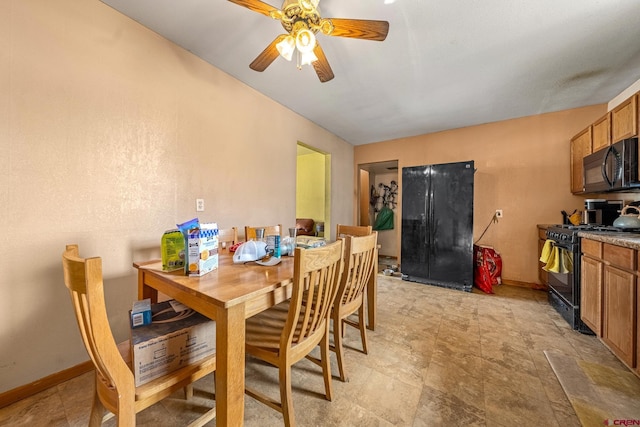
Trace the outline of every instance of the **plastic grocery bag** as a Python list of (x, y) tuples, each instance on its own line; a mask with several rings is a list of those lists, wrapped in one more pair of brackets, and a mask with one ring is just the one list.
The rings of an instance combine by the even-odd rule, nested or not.
[(493, 293), (493, 286), (501, 284), (502, 260), (500, 254), (490, 247), (474, 245), (473, 247), (474, 251), (473, 262), (474, 260), (474, 285), (486, 293)]
[(373, 230), (389, 230), (394, 228), (394, 216), (393, 211), (389, 208), (385, 206), (380, 211), (377, 216), (376, 220), (373, 227)]

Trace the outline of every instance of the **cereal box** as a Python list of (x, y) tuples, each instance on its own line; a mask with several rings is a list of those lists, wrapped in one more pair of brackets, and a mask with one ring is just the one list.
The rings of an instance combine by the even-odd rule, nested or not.
[(218, 268), (218, 228), (217, 223), (202, 223), (198, 229), (191, 230), (188, 234), (187, 245), (187, 258), (188, 262), (186, 270), (189, 276), (201, 276)]

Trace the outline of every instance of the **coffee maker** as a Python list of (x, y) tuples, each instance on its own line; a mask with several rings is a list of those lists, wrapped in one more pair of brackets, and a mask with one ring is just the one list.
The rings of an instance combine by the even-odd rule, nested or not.
[(583, 214), (583, 223), (590, 225), (597, 225), (612, 226), (615, 219), (619, 216), (623, 206), (623, 200), (587, 199), (585, 199), (585, 208)]

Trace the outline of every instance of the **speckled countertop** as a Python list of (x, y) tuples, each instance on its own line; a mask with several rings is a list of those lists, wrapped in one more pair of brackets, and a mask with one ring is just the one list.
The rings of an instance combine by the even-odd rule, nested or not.
[(640, 233), (622, 232), (608, 232), (586, 231), (580, 231), (578, 234), (579, 237), (586, 238), (597, 241), (634, 249), (640, 250)]

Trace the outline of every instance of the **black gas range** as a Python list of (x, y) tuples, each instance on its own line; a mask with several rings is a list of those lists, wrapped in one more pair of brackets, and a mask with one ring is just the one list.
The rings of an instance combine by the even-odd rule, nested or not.
[(614, 232), (618, 233), (621, 232), (636, 233), (640, 232), (640, 228), (625, 228), (615, 227), (611, 225), (587, 224), (574, 225), (570, 224), (563, 224), (559, 225), (552, 225), (547, 230), (547, 238), (549, 235), (549, 231), (558, 236), (569, 235), (577, 235), (577, 233), (581, 231), (600, 232)]
[(559, 254), (564, 257), (564, 268), (557, 271), (548, 270), (548, 296), (550, 304), (564, 317), (574, 330), (587, 334), (594, 334), (580, 319), (580, 292), (581, 270), (581, 245), (578, 233), (582, 231), (603, 232), (638, 232), (638, 230), (622, 229), (607, 225), (573, 225), (563, 224), (548, 227), (546, 234), (547, 239), (553, 241), (554, 248), (558, 248)]

